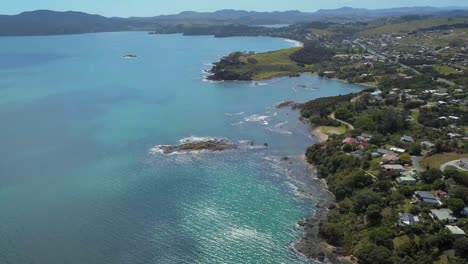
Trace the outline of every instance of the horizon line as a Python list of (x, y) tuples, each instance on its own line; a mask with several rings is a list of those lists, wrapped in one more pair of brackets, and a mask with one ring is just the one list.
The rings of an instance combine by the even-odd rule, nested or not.
[(109, 16), (91, 12), (76, 10), (62, 10), (46, 9), (42, 9), (26, 10), (18, 13), (10, 14), (0, 14), (0, 16), (15, 16), (20, 15), (24, 13), (28, 13), (40, 11), (48, 11), (60, 13), (72, 12), (89, 14), (90, 15), (97, 15), (109, 18), (146, 18), (151, 17), (166, 16), (177, 15), (188, 12), (199, 13), (214, 13), (222, 11), (240, 11), (261, 13), (288, 12), (295, 11), (303, 13), (308, 13), (312, 14), (317, 12), (321, 10), (337, 10), (345, 8), (349, 8), (356, 9), (373, 11), (382, 10), (387, 10), (405, 8), (425, 8), (446, 9), (457, 10), (458, 8), (463, 9), (468, 9), (468, 6), (443, 6), (439, 7), (435, 6), (421, 5), (420, 6), (416, 5), (417, 6), (406, 6), (383, 8), (363, 8), (346, 6), (338, 7), (340, 8), (317, 9), (314, 11), (305, 11), (297, 9), (281, 10), (266, 11), (254, 10), (238, 9), (232, 8), (221, 9), (212, 11), (199, 11), (187, 10), (174, 13), (158, 14), (147, 16), (132, 15), (130, 16), (117, 16), (113, 15)]

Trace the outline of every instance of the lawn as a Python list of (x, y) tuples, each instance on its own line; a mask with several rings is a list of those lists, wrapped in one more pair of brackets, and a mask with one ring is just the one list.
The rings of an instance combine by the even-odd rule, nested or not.
[(359, 34), (365, 36), (372, 35), (376, 35), (393, 33), (406, 32), (423, 28), (427, 28), (440, 25), (451, 24), (464, 23), (464, 19), (460, 18), (455, 18), (450, 21), (446, 18), (430, 18), (432, 19), (427, 19), (410, 21), (401, 23), (387, 23), (386, 25), (380, 26), (363, 31)]
[(419, 123), (418, 120), (420, 115), (420, 111), (419, 110), (415, 110), (411, 112), (413, 118), (415, 123)]
[(441, 165), (447, 162), (460, 159), (463, 158), (468, 158), (468, 153), (461, 154), (455, 153), (445, 153), (443, 154), (437, 154), (430, 157), (428, 157), (424, 159), (420, 162), (421, 167), (425, 168), (428, 166), (431, 168), (440, 169)]
[[(393, 239), (393, 243), (395, 248), (397, 248), (401, 246), (403, 244), (407, 242), (410, 242), (410, 240), (409, 236), (405, 235), (403, 236), (397, 237)], [(420, 239), (419, 235), (414, 237), (414, 242), (419, 243)]]
[(334, 127), (330, 126), (322, 126), (321, 128), (321, 132), (328, 135), (339, 135), (343, 134), (347, 132), (347, 127), (345, 126)]
[(432, 263), (435, 264), (446, 264), (450, 263), (448, 261), (448, 257), (446, 256), (440, 256), (437, 260)]
[(436, 65), (432, 67), (434, 68), (433, 69), (440, 73), (441, 75), (445, 75), (456, 74), (460, 74), (457, 70), (451, 67), (444, 65)]
[(270, 79), (274, 77), (293, 75), (304, 72), (309, 72), (313, 71), (313, 67), (308, 65), (304, 67), (298, 66), (296, 62), (290, 59), (291, 54), (301, 49), (301, 47), (294, 48), (286, 49), (275, 51), (255, 54), (249, 55), (244, 55), (239, 59), (244, 63), (238, 70), (242, 72), (253, 72), (253, 80), (261, 80)]

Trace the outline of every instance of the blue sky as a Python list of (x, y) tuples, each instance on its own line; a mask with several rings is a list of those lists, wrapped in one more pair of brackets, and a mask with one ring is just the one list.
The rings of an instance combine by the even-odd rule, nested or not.
[(288, 10), (315, 11), (321, 8), (336, 8), (344, 6), (360, 7), (374, 9), (380, 8), (410, 6), (458, 6), (462, 5), (463, 1), (457, 0), (350, 0), (168, 0), (59, 0), (3, 0), (0, 9), (0, 13), (5, 14), (15, 14), (25, 11), (40, 9), (48, 9), (62, 11), (70, 10), (81, 11), (109, 16), (149, 16), (163, 14), (171, 14), (186, 10), (201, 11), (212, 11), (222, 9), (238, 9), (262, 11)]

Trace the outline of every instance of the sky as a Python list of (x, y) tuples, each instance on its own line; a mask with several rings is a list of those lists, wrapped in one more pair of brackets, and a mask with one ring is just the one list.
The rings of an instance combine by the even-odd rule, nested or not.
[(171, 14), (178, 13), (182, 11), (213, 11), (223, 9), (239, 9), (253, 11), (279, 11), (290, 10), (313, 11), (320, 9), (331, 9), (346, 6), (374, 9), (393, 7), (422, 6), (433, 6), (437, 7), (452, 6), (461, 6), (464, 1), (456, 0), (343, 0), (168, 0), (57, 0), (0, 0), (2, 2), (0, 9), (0, 14), (16, 14), (26, 11), (41, 9), (47, 9), (59, 11), (69, 11), (67, 10), (80, 11), (107, 16), (119, 16), (123, 17), (138, 16), (151, 16), (163, 14)]

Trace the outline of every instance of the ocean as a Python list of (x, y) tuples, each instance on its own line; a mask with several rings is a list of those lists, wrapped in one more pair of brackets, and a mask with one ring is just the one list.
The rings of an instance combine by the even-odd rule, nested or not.
[[(308, 146), (317, 142), (306, 126), (298, 120), (298, 112), (273, 107), (280, 102), (290, 100), (302, 102), (320, 97), (357, 92), (361, 87), (307, 75), (296, 78), (282, 78), (261, 82), (210, 82), (203, 79), (211, 63), (234, 51), (266, 51), (292, 47), (295, 43), (282, 39), (242, 37), (219, 39), (210, 36), (190, 37), (179, 35), (151, 35), (141, 32), (127, 32), (41, 37), (0, 37), (0, 253), (0, 263), (13, 264), (33, 263), (37, 264), (170, 263), (311, 263), (291, 249), (302, 233), (295, 223), (313, 214), (315, 206), (323, 197), (301, 157)], [(151, 151), (157, 145), (176, 145), (180, 140), (191, 137), (217, 137), (236, 142), (253, 141), (255, 145), (217, 153), (183, 153), (167, 155)], [(125, 54), (135, 54), (138, 58), (126, 59)]]

